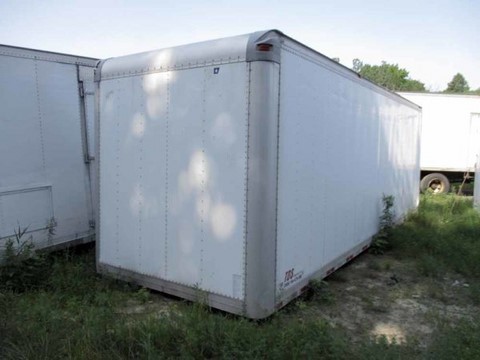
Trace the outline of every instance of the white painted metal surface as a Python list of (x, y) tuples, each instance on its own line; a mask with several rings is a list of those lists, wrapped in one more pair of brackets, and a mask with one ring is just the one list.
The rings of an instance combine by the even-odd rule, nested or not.
[[(212, 306), (254, 318), (267, 316), (299, 294), (313, 276), (323, 277), (365, 249), (377, 229), (382, 206), (382, 194), (394, 195), (398, 219), (417, 206), (418, 193), (420, 112), (418, 106), (359, 77), (353, 72), (276, 31), (270, 31), (106, 60), (97, 70), (97, 115), (99, 170), (99, 240), (97, 244), (97, 266), (99, 271), (138, 282), (146, 286), (194, 300), (200, 296)], [(268, 52), (259, 51), (255, 46), (259, 44), (271, 44)]]
[(480, 96), (470, 95), (437, 94), (421, 93), (407, 93), (401, 92), (400, 95), (422, 107), (421, 166), (421, 170), (474, 172), (477, 148), (480, 141)]
[(416, 206), (418, 199), (418, 154), (420, 130), (419, 112), (417, 108), (389, 93), (383, 93), (370, 89), (368, 84), (353, 78), (351, 73), (341, 68), (337, 69), (329, 60), (316, 57), (313, 52), (292, 41), (286, 41), (282, 44), (281, 61), (281, 73), (279, 145), (277, 243), (277, 290), (287, 291), (302, 279), (327, 272), (352, 255), (356, 255), (355, 248), (369, 240), (378, 228), (382, 194), (395, 196), (395, 213), (400, 217)]
[[(28, 227), (28, 233), (37, 248), (66, 244), (72, 241), (88, 237), (93, 234), (92, 221), (94, 217), (90, 184), (89, 165), (85, 163), (85, 155), (92, 152), (94, 106), (93, 102), (93, 69), (97, 60), (67, 55), (0, 45), (0, 103), (2, 110), (0, 116), (0, 249), (4, 246), (6, 240), (14, 234), (15, 229)], [(79, 80), (85, 83), (85, 109), (79, 92)]]
[(244, 188), (246, 160), (246, 125), (248, 70), (245, 62), (221, 66), (221, 74), (214, 74), (214, 68), (210, 66), (174, 72), (155, 73), (112, 80), (102, 81), (100, 137), (102, 218), (100, 253), (100, 262), (148, 275), (160, 277), (179, 283), (236, 298), (243, 297), (242, 270), (244, 256), (232, 257), (228, 254), (243, 254)]

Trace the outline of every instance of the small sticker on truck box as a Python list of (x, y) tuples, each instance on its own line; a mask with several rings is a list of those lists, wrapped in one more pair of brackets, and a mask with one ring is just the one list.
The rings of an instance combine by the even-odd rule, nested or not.
[(295, 268), (290, 268), (292, 269), (289, 269), (285, 272), (283, 281), (280, 284), (280, 290), (285, 289), (302, 278), (304, 274), (304, 270), (296, 271)]

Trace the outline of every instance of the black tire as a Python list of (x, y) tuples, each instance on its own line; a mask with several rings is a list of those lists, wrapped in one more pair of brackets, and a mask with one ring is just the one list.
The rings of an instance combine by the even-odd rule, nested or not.
[(448, 193), (450, 189), (450, 183), (447, 177), (440, 173), (433, 173), (425, 176), (421, 179), (420, 186), (421, 191), (424, 192), (430, 188), (434, 194)]

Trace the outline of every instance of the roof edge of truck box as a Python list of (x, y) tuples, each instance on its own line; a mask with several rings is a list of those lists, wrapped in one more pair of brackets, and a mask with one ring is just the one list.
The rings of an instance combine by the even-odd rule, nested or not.
[[(276, 29), (270, 29), (272, 30), (261, 31), (250, 34), (249, 46), (247, 49), (247, 61), (260, 61), (264, 60), (257, 50), (255, 54), (248, 53), (254, 51), (253, 44), (258, 46), (258, 43), (264, 44), (265, 43), (274, 45), (275, 40), (279, 46), (282, 38), (284, 38), (304, 48), (327, 61), (335, 67), (341, 68), (347, 74), (338, 74), (344, 76), (348, 74), (351, 80), (360, 81), (361, 84), (368, 87), (373, 90), (377, 90), (381, 93), (392, 95), (396, 98), (399, 98), (410, 106), (416, 109), (421, 109), (421, 106), (405, 98), (399, 94), (373, 82), (355, 71), (308, 46)], [(280, 63), (280, 55), (278, 52), (278, 60), (274, 51), (274, 59), (270, 60)], [(256, 40), (252, 41), (252, 38), (257, 35), (260, 35)], [(276, 33), (276, 37), (271, 36), (272, 33)], [(330, 69), (330, 70), (334, 71), (336, 70)]]
[(90, 66), (92, 67), (96, 65), (99, 59), (91, 57), (62, 53), (30, 48), (8, 45), (4, 44), (0, 44), (0, 55), (40, 60), (49, 61), (60, 63), (72, 64)]
[[(335, 61), (323, 54), (275, 29), (270, 29), (237, 36), (221, 38), (166, 48), (109, 58), (98, 63), (95, 80), (100, 81), (102, 77), (107, 78), (113, 78), (182, 69), (211, 65), (221, 64), (234, 61), (270, 61), (280, 63), (280, 46), (284, 39), (295, 43), (310, 52), (315, 56), (319, 56), (331, 66), (326, 66), (331, 70), (353, 81), (358, 81), (361, 85), (385, 95), (399, 99), (407, 105), (416, 109), (421, 109), (421, 107), (398, 94), (367, 79), (351, 69)], [(196, 46), (200, 47), (208, 44), (217, 46), (210, 46), (207, 53), (204, 46), (201, 60), (184, 58), (179, 61), (172, 60), (175, 54), (180, 52), (187, 47)], [(119, 64), (102, 76), (102, 68), (106, 63), (119, 59), (138, 58), (139, 54), (143, 58), (135, 64), (135, 70), (128, 70), (127, 64)], [(232, 51), (227, 55), (226, 47), (222, 47), (226, 41), (235, 41), (235, 45), (242, 44), (241, 51)], [(271, 45), (271, 50), (259, 49), (258, 45)], [(225, 52), (219, 57), (219, 49)], [(158, 62), (152, 65), (151, 60)]]
[(407, 91), (398, 91), (397, 93), (401, 95), (404, 94), (412, 95), (425, 96), (436, 96), (438, 97), (443, 96), (447, 97), (466, 98), (480, 98), (480, 94), (474, 94), (454, 93), (434, 92), (427, 92)]

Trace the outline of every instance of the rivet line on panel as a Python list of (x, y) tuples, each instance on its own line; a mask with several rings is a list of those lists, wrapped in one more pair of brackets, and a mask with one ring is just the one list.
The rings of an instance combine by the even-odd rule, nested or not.
[(139, 139), (139, 162), (138, 169), (139, 173), (138, 194), (138, 240), (139, 254), (138, 258), (139, 262), (139, 269), (142, 265), (142, 227), (143, 205), (143, 185), (142, 181), (143, 163), (143, 140), (145, 133), (145, 115), (143, 99), (143, 83), (144, 77), (141, 77), (140, 94), (140, 120), (139, 128), (144, 130)]
[(184, 70), (215, 65), (219, 65), (236, 63), (241, 62), (246, 60), (238, 55), (237, 59), (222, 59), (209, 61), (197, 62), (194, 64), (188, 65), (180, 64), (176, 64), (168, 66), (163, 66), (144, 69), (130, 70), (128, 73), (119, 71), (119, 72), (108, 73), (102, 74), (102, 79), (112, 79), (122, 77), (127, 77), (133, 74), (138, 75), (145, 75), (155, 73), (164, 72), (168, 72), (174, 70)]
[(40, 137), (41, 144), (42, 162), (42, 166), (44, 171), (46, 171), (45, 149), (44, 144), (43, 118), (42, 115), (41, 106), (40, 89), (39, 84), (38, 63), (36, 55), (34, 58), (36, 60), (34, 61), (35, 67), (35, 82), (36, 90), (37, 110), (39, 123)]
[(165, 218), (164, 229), (165, 227), (164, 242), (165, 246), (164, 251), (164, 266), (165, 278), (167, 278), (168, 270), (168, 206), (168, 196), (169, 186), (168, 181), (169, 171), (169, 124), (170, 96), (170, 74), (168, 71), (166, 74), (166, 103), (167, 101), (166, 110), (166, 119), (165, 123), (166, 127), (165, 134)]
[[(247, 249), (248, 227), (248, 182), (249, 160), (248, 156), (249, 150), (249, 122), (250, 116), (251, 76), (251, 63), (246, 63), (246, 81), (245, 91), (246, 99), (245, 124), (246, 130), (245, 137), (245, 152), (244, 157), (245, 161), (244, 186), (244, 228), (243, 251), (243, 267), (244, 265), (243, 274), (243, 295), (245, 298), (247, 291)], [(243, 301), (243, 312), (246, 313), (246, 301)]]
[(207, 72), (208, 68), (205, 68), (203, 74), (202, 104), (202, 136), (201, 140), (202, 148), (202, 160), (201, 193), (201, 215), (200, 234), (201, 232), (200, 241), (200, 283), (203, 283), (204, 267), (204, 214), (205, 210), (204, 206), (205, 186), (206, 186), (205, 181), (205, 144), (206, 140), (205, 138), (206, 130), (205, 132), (206, 122), (206, 96), (207, 76)]
[[(115, 246), (116, 252), (117, 263), (119, 259), (119, 250), (120, 242), (119, 233), (120, 219), (119, 215), (120, 209), (120, 121), (119, 117), (120, 111), (120, 101), (116, 101), (116, 120), (115, 118), (116, 125), (116, 152), (115, 150), (116, 156), (116, 248)], [(120, 80), (117, 80), (117, 92), (120, 87)]]
[[(277, 111), (277, 118), (276, 159), (276, 169), (275, 210), (275, 227), (274, 234), (275, 238), (274, 259), (274, 285), (275, 283), (274, 293), (275, 303), (277, 300), (277, 289), (276, 285), (277, 283), (278, 253), (278, 219), (279, 197), (279, 173), (281, 164), (280, 163), (280, 132), (281, 126), (280, 122), (281, 116), (281, 90), (282, 68), (283, 67), (279, 66), (278, 76)], [(282, 63), (282, 59), (280, 59), (280, 63)]]

